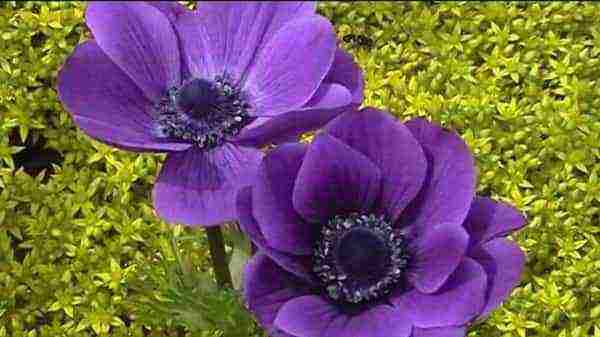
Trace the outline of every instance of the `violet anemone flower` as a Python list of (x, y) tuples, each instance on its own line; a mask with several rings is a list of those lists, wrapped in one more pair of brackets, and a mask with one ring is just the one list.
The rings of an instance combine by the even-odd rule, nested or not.
[(310, 144), (282, 144), (264, 157), (254, 185), (242, 188), (237, 198), (238, 216), (242, 227), (259, 249), (245, 268), (244, 295), (249, 308), (272, 337), (463, 337), (468, 326), (473, 320), (485, 316), (503, 301), (518, 282), (525, 262), (524, 254), (516, 244), (503, 237), (525, 225), (524, 217), (511, 206), (484, 198), (476, 198), (474, 160), (468, 148), (458, 135), (419, 118), (402, 124), (384, 112), (369, 108), (342, 114), (326, 125)]
[(332, 25), (323, 17), (315, 14), (315, 4), (306, 2), (202, 2), (194, 13), (175, 3), (163, 2), (93, 2), (86, 9), (86, 22), (95, 38), (78, 45), (61, 70), (58, 79), (59, 97), (79, 127), (90, 137), (122, 149), (139, 152), (166, 152), (167, 156), (153, 191), (154, 206), (159, 216), (171, 223), (211, 226), (235, 219), (235, 193), (241, 186), (251, 183), (262, 156), (261, 148), (269, 144), (297, 138), (302, 133), (319, 127), (342, 112), (344, 107), (360, 105), (362, 99), (363, 79), (359, 69), (348, 54), (339, 49)]

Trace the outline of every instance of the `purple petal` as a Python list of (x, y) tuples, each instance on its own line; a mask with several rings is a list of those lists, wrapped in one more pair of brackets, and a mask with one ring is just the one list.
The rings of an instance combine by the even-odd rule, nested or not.
[(252, 311), (260, 324), (271, 337), (278, 330), (273, 323), (280, 308), (287, 302), (297, 297), (303, 296), (309, 293), (305, 284), (293, 276), (282, 269), (263, 253), (259, 252), (248, 262), (244, 270), (244, 297), (249, 310)]
[(109, 57), (118, 66), (138, 85), (150, 100), (155, 101), (161, 97), (167, 88), (180, 83), (180, 57), (177, 39), (174, 30), (166, 16), (153, 6), (139, 2), (93, 2), (88, 5), (86, 12), (86, 22), (99, 46)]
[(258, 147), (271, 143), (279, 143), (297, 141), (300, 135), (306, 132), (320, 128), (332, 119), (345, 111), (351, 103), (355, 105), (362, 104), (364, 84), (363, 75), (361, 70), (350, 55), (338, 48), (331, 69), (313, 96), (301, 109), (289, 112), (273, 117), (264, 117), (258, 119), (267, 119), (257, 127), (247, 127), (237, 138), (236, 143)]
[(484, 304), (487, 279), (486, 274), (482, 266), (470, 258), (465, 258), (445, 285), (436, 294), (423, 294), (416, 290), (411, 291), (393, 299), (393, 303), (397, 306), (408, 311), (415, 326), (422, 328), (429, 328), (451, 326), (459, 326), (467, 324), (479, 314)]
[(328, 134), (322, 133), (317, 136), (309, 147), (297, 176), (293, 193), (293, 201), (294, 207), (306, 220), (318, 223), (326, 222), (331, 216), (350, 212), (365, 212), (370, 210), (380, 191), (381, 172), (368, 158)]
[[(278, 13), (280, 16), (275, 16), (273, 26), (269, 31), (269, 36), (286, 22), (290, 18), (285, 14), (298, 16), (301, 15), (308, 15), (316, 13), (316, 1), (289, 1), (281, 3), (263, 1), (261, 5), (266, 6), (275, 7), (275, 9), (279, 9), (283, 13)], [(199, 3), (198, 7), (195, 11), (199, 13), (212, 11), (212, 13), (207, 13), (214, 15), (226, 10), (233, 10), (237, 11), (246, 10), (257, 10), (252, 7), (260, 6), (260, 2), (257, 4), (251, 4), (250, 2), (236, 1), (204, 1)], [(227, 7), (231, 5), (231, 9)]]
[(268, 245), (253, 215), (253, 209), (252, 186), (244, 186), (238, 192), (236, 198), (236, 205), (237, 217), (242, 231), (249, 237), (251, 241), (261, 249)]
[(187, 57), (187, 63), (193, 75), (203, 78), (209, 78), (226, 73), (236, 80), (241, 80), (248, 70), (256, 61), (256, 55), (274, 35), (279, 30), (289, 21), (299, 17), (314, 15), (314, 4), (299, 2), (268, 3), (264, 2), (211, 2), (200, 2), (198, 8), (194, 14), (181, 16), (177, 23), (177, 28), (180, 34)]
[(412, 337), (466, 337), (466, 327), (444, 327), (442, 328), (434, 328), (428, 329), (414, 328)]
[(336, 305), (318, 296), (302, 296), (287, 302), (281, 307), (275, 321), (275, 325), (284, 331), (298, 337), (336, 337), (341, 336), (364, 337), (409, 337), (411, 332), (411, 325), (405, 314), (397, 309), (386, 305), (380, 305), (353, 316), (349, 316), (341, 311)]
[(407, 314), (392, 306), (386, 305), (379, 305), (349, 319), (344, 331), (343, 336), (348, 336), (353, 335), (357, 337), (407, 337), (411, 335), (412, 325)]
[(58, 88), (59, 98), (73, 117), (76, 124), (90, 137), (121, 148), (136, 151), (175, 151), (187, 149), (190, 145), (183, 143), (169, 143), (153, 137), (154, 121), (147, 113), (152, 103), (147, 100), (141, 91), (131, 79), (104, 54), (95, 41), (88, 41), (77, 46), (60, 71), (58, 77)]
[[(182, 16), (191, 12), (188, 8), (176, 1), (147, 1), (146, 3), (154, 7), (160, 11), (166, 16), (173, 26), (174, 31), (176, 29), (175, 22)], [(185, 79), (190, 77), (190, 73), (187, 67), (185, 56), (180, 51), (180, 56), (181, 78)]]
[(253, 190), (254, 217), (261, 226), (261, 231), (271, 247), (289, 253), (303, 255), (311, 255), (318, 229), (313, 225), (308, 225), (294, 209), (292, 201), (292, 195), (295, 179), (306, 151), (306, 144), (295, 144), (284, 144), (273, 150), (265, 157), (259, 168)]
[(322, 337), (328, 335), (327, 327), (332, 324), (337, 320), (345, 320), (345, 317), (340, 314), (336, 307), (332, 305), (318, 296), (303, 296), (287, 302), (281, 307), (275, 320), (275, 325), (282, 330), (295, 336), (300, 337)]
[(518, 230), (525, 226), (525, 218), (517, 209), (507, 204), (495, 201), (489, 198), (477, 197), (472, 204), (464, 225), (471, 237), (471, 242), (470, 246), (475, 246), (479, 244), (499, 237), (503, 237), (514, 231)]
[(423, 119), (415, 119), (405, 123), (421, 145), (428, 161), (427, 175), (422, 189), (408, 208), (402, 220), (404, 225), (413, 225), (420, 230), (437, 224), (446, 223), (462, 224), (467, 215), (475, 194), (475, 175), (474, 160), (465, 142), (457, 135)]
[(319, 128), (344, 111), (340, 108), (349, 105), (352, 99), (349, 90), (340, 84), (322, 84), (308, 104), (309, 108), (304, 108), (286, 113), (273, 117), (263, 117), (267, 120), (260, 125), (252, 128), (249, 127), (242, 131), (234, 142), (250, 146), (260, 147), (270, 143), (278, 143), (287, 141), (298, 137), (304, 133)]
[[(350, 91), (342, 85), (334, 83), (323, 83), (317, 90), (306, 105), (300, 111), (323, 110), (330, 110), (340, 108), (349, 105), (352, 99)], [(326, 122), (321, 122), (320, 126)]]
[(258, 224), (253, 215), (252, 186), (241, 188), (237, 195), (237, 214), (241, 228), (261, 251), (272, 259), (285, 270), (295, 275), (309, 283), (315, 283), (314, 277), (312, 271), (312, 257), (308, 256), (299, 256), (285, 253), (272, 248), (267, 242), (262, 233)]
[(176, 1), (147, 1), (146, 3), (156, 8), (160, 11), (174, 24), (178, 17), (190, 11), (184, 6)]
[(339, 83), (348, 89), (352, 96), (352, 103), (357, 105), (361, 104), (364, 98), (364, 77), (361, 68), (355, 63), (353, 58), (351, 55), (340, 48), (339, 47), (336, 51), (333, 63), (329, 72), (323, 82), (326, 83)]
[(414, 265), (410, 271), (411, 274), (410, 281), (420, 292), (429, 294), (438, 290), (447, 280), (456, 269), (464, 258), (468, 246), (469, 238), (467, 233), (461, 225), (453, 224), (442, 224), (433, 228), (429, 228), (424, 235), (419, 236), (414, 242), (415, 246), (415, 250), (412, 254), (415, 260)]
[(153, 192), (154, 206), (159, 216), (170, 223), (181, 223), (189, 225), (216, 226), (228, 221), (236, 220), (235, 195), (238, 189), (253, 182), (262, 154), (258, 149), (237, 147), (230, 144), (226, 144), (209, 152), (205, 152), (194, 148), (184, 152), (174, 153), (169, 154), (156, 182)]
[(391, 115), (375, 109), (369, 108), (358, 111), (349, 111), (338, 117), (325, 127), (325, 131), (339, 139), (349, 146), (365, 155), (380, 168), (382, 175), (382, 190), (380, 204), (386, 214), (394, 221), (419, 191), (425, 178), (427, 165), (425, 157), (420, 146), (411, 133), (405, 126), (395, 120)]
[(484, 268), (488, 277), (488, 285), (487, 302), (480, 316), (486, 316), (499, 306), (503, 300), (507, 298), (520, 281), (526, 259), (524, 254), (516, 243), (502, 238), (499, 238), (485, 243), (474, 251), (472, 255)]
[(336, 37), (331, 23), (321, 16), (313, 15), (293, 20), (281, 28), (258, 54), (255, 63), (249, 70), (243, 87), (251, 96), (256, 116), (273, 116), (300, 108), (313, 96), (331, 67), (336, 49)]

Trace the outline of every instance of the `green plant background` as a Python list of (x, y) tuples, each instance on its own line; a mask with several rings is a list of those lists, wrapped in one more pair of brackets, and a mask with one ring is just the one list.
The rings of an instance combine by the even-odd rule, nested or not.
[[(514, 237), (528, 253), (528, 263), (522, 282), (509, 300), (486, 321), (471, 328), (469, 336), (552, 336), (567, 337), (600, 336), (600, 248), (599, 241), (600, 169), (600, 14), (600, 6), (593, 3), (442, 3), (323, 3), (318, 10), (333, 21), (341, 39), (351, 34), (368, 38), (347, 38), (343, 44), (356, 58), (366, 73), (366, 104), (390, 110), (400, 119), (423, 115), (459, 132), (475, 154), (478, 171), (478, 193), (512, 203), (525, 212), (530, 225)], [(202, 279), (211, 278), (203, 232), (165, 225), (153, 215), (150, 191), (163, 156), (126, 153), (95, 142), (77, 130), (56, 96), (56, 73), (76, 44), (89, 37), (83, 19), (84, 2), (1, 2), (0, 8), (0, 336), (220, 336), (224, 331), (196, 328), (188, 323), (197, 319), (188, 312), (169, 313), (168, 308), (187, 294), (200, 298)], [(15, 166), (14, 155), (44, 140), (46, 147), (58, 151), (64, 159), (51, 169), (31, 175)], [(213, 306), (231, 326), (239, 314), (234, 297), (218, 298), (212, 293)], [(144, 305), (144, 288), (165, 306)], [(185, 269), (183, 278), (173, 280), (168, 271), (175, 266)]]

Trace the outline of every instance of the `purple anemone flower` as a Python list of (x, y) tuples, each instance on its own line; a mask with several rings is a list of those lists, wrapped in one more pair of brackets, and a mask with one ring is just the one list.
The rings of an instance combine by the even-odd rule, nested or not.
[(342, 112), (345, 107), (358, 105), (362, 102), (363, 81), (362, 74), (350, 55), (339, 49), (332, 25), (323, 17), (315, 14), (315, 4), (307, 2), (202, 2), (194, 13), (174, 2), (93, 2), (86, 9), (86, 22), (95, 38), (78, 45), (59, 73), (58, 84), (59, 97), (79, 127), (90, 137), (122, 149), (139, 152), (166, 152), (167, 156), (153, 191), (154, 206), (159, 216), (172, 223), (212, 226), (235, 219), (235, 193), (240, 187), (250, 183), (263, 156), (260, 149), (266, 145), (295, 139), (304, 132), (318, 128)]
[(526, 257), (517, 245), (503, 237), (525, 225), (525, 218), (513, 207), (485, 198), (475, 198), (475, 163), (467, 146), (458, 135), (419, 118), (402, 124), (386, 113), (369, 108), (346, 112), (328, 123), (310, 144), (283, 144), (266, 155), (259, 168), (255, 183), (240, 190), (237, 200), (238, 215), (242, 228), (260, 250), (245, 267), (244, 295), (249, 308), (272, 337), (464, 337), (469, 323), (488, 314), (504, 300), (519, 281)]

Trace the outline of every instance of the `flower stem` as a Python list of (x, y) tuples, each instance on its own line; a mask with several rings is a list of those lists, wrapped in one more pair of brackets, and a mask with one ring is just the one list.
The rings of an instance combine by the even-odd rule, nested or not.
[(212, 263), (217, 283), (221, 288), (232, 288), (232, 280), (226, 259), (226, 256), (223, 236), (219, 227), (208, 227), (206, 231)]

